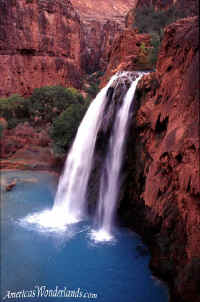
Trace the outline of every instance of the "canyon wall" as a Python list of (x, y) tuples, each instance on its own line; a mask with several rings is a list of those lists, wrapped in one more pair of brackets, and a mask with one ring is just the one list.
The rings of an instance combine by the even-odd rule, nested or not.
[(124, 17), (131, 7), (135, 5), (136, 0), (108, 0), (110, 1), (102, 0), (98, 0), (98, 3), (93, 0), (71, 0), (71, 1), (73, 5), (77, 10), (80, 14), (84, 22), (88, 22), (88, 23), (92, 20), (96, 20), (100, 22), (108, 22), (106, 21), (111, 20), (115, 21), (123, 26), (124, 26)]
[(125, 184), (125, 192), (119, 207), (119, 212), (126, 222), (143, 235), (150, 244), (152, 251), (151, 268), (160, 276), (166, 279), (171, 285), (172, 301), (200, 301), (199, 289), (200, 275), (200, 177), (199, 160), (200, 156), (199, 143), (199, 66), (198, 31), (198, 17), (182, 19), (166, 27), (160, 53), (155, 72), (144, 76), (139, 84), (134, 105), (135, 107), (134, 115), (129, 137), (125, 168), (129, 172)]
[(103, 71), (106, 69), (108, 62), (110, 48), (117, 33), (122, 31), (122, 28), (120, 24), (116, 22), (111, 20), (107, 20), (104, 22), (93, 19), (88, 23), (84, 23), (83, 31), (84, 33), (84, 37), (82, 57), (82, 66), (83, 70), (87, 73), (92, 73), (96, 71)]
[(112, 45), (109, 50), (108, 55), (109, 61), (105, 73), (101, 79), (101, 87), (105, 86), (108, 81), (112, 75), (119, 71), (123, 71), (124, 70), (129, 71), (146, 70), (152, 67), (147, 58), (147, 54), (141, 45), (145, 45), (145, 47), (150, 47), (150, 34), (139, 34), (133, 30), (126, 29), (116, 35)]
[(136, 0), (133, 7), (131, 9), (127, 14), (126, 17), (126, 27), (131, 28), (132, 28), (134, 23), (135, 17), (135, 10), (138, 9), (153, 6), (156, 11), (163, 10), (167, 10), (172, 7), (174, 7), (177, 11), (181, 11), (184, 12), (185, 16), (194, 16), (198, 14), (199, 10), (199, 1), (197, 0), (164, 0), (166, 1), (158, 0)]
[(14, 93), (25, 95), (30, 95), (34, 88), (50, 85), (59, 85), (72, 86), (78, 88), (82, 87), (82, 78), (85, 73), (92, 73), (96, 71), (105, 70), (108, 62), (110, 48), (113, 42), (115, 35), (123, 29), (125, 25), (125, 16), (130, 9), (134, 4), (136, 0), (126, 0), (108, 1), (100, 0), (97, 5), (95, 1), (87, 0), (82, 1), (68, 0), (2, 0), (0, 3), (0, 62), (1, 66), (0, 91), (0, 96), (8, 96)]
[(110, 48), (117, 33), (121, 32), (125, 26), (125, 17), (127, 13), (134, 4), (136, 0), (109, 0), (111, 1), (99, 0), (97, 5), (96, 1), (90, 0), (71, 0), (74, 7), (77, 11), (80, 16), (83, 25), (84, 39), (84, 46), (82, 56), (82, 66), (86, 73), (92, 73), (99, 70), (104, 71), (107, 66), (109, 58), (109, 54)]
[(62, 85), (73, 86), (77, 88), (81, 87), (81, 74), (82, 28), (80, 19), (69, 0), (8, 0), (0, 0), (0, 63), (1, 67), (0, 88), (0, 96), (7, 96), (13, 93), (18, 93), (22, 95), (27, 95), (31, 93), (34, 88), (49, 85)]

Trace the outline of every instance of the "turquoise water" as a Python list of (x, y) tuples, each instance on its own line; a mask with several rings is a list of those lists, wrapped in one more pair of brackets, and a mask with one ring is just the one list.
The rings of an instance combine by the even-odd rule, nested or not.
[(88, 220), (72, 225), (66, 230), (62, 232), (55, 232), (23, 222), (26, 216), (52, 207), (56, 186), (55, 176), (44, 172), (2, 172), (2, 184), (17, 179), (17, 185), (10, 193), (2, 190), (1, 209), (1, 301), (22, 301), (33, 302), (65, 301), (74, 302), (78, 301), (115, 302), (164, 302), (168, 301), (167, 289), (157, 280), (153, 278), (148, 267), (149, 255), (142, 256), (138, 251), (138, 245), (143, 246), (141, 241), (137, 235), (124, 228), (114, 229), (114, 240), (106, 243), (96, 243), (91, 240), (92, 222)]

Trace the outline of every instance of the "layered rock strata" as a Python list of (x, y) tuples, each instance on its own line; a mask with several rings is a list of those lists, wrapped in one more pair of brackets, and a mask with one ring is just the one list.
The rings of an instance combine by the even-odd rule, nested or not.
[(73, 86), (77, 88), (81, 87), (81, 72), (82, 32), (80, 19), (69, 0), (8, 0), (0, 0), (0, 63), (1, 67), (0, 88), (0, 96), (7, 96), (13, 93), (18, 93), (22, 95), (29, 95), (34, 88), (49, 85), (62, 85)]

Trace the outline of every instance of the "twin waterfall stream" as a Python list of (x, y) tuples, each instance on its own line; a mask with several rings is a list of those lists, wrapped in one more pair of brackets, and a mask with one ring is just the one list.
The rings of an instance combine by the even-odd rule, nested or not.
[(113, 76), (107, 85), (98, 94), (89, 107), (78, 129), (75, 139), (67, 157), (63, 173), (60, 178), (54, 204), (51, 210), (46, 210), (40, 213), (36, 213), (25, 218), (26, 222), (36, 224), (41, 227), (57, 231), (65, 231), (68, 225), (78, 222), (87, 216), (87, 191), (89, 179), (92, 169), (94, 157), (95, 147), (99, 130), (102, 123), (103, 116), (108, 100), (108, 89), (123, 78), (128, 79), (131, 84), (124, 97), (122, 103), (115, 116), (109, 140), (107, 154), (103, 164), (101, 173), (99, 194), (97, 202), (95, 220), (94, 224), (96, 229), (92, 230), (91, 236), (94, 241), (109, 241), (113, 238), (112, 233), (113, 219), (115, 215), (115, 211), (120, 187), (120, 175), (123, 159), (123, 155), (129, 118), (130, 109), (138, 82), (144, 74), (140, 73), (133, 75), (137, 77), (132, 80), (133, 76), (130, 72), (123, 72)]
[(123, 179), (125, 181), (127, 163), (126, 159), (129, 131), (136, 103), (134, 100), (136, 87), (143, 74), (139, 72), (123, 72), (113, 76), (107, 85), (99, 93), (91, 103), (79, 127), (72, 145), (67, 155), (64, 169), (57, 186), (57, 175), (44, 171), (3, 171), (3, 180), (5, 184), (10, 183), (14, 178), (18, 185), (9, 192), (2, 190), (1, 213), (2, 217), (1, 232), (1, 266), (2, 280), (0, 292), (0, 301), (11, 301), (16, 302), (28, 298), (27, 302), (58, 302), (62, 301), (107, 302), (168, 302), (168, 289), (153, 276), (149, 267), (150, 255), (147, 248), (139, 236), (130, 229), (117, 223), (117, 211), (120, 201), (123, 197)]

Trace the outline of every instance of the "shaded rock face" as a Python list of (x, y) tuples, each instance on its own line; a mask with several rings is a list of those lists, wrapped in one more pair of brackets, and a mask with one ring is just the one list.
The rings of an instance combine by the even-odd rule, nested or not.
[(172, 6), (173, 6), (179, 9), (189, 9), (189, 10), (192, 15), (197, 15), (198, 13), (198, 11), (199, 1), (197, 0), (159, 0), (137, 0), (136, 8), (137, 7), (151, 6), (150, 5), (155, 7), (156, 10), (168, 9)]
[(108, 57), (111, 45), (112, 45), (115, 35), (124, 28), (125, 24), (125, 16), (130, 9), (134, 4), (136, 0), (113, 0), (107, 1), (103, 0), (99, 0), (98, 3), (92, 0), (71, 0), (72, 4), (76, 9), (81, 18), (83, 24), (84, 40), (84, 44), (82, 56), (82, 67), (87, 73), (91, 73), (100, 70), (105, 71), (108, 61)]
[(83, 70), (87, 73), (92, 73), (99, 70), (103, 71), (106, 67), (108, 62), (108, 57), (111, 45), (112, 45), (115, 35), (122, 30), (121, 26), (117, 22), (108, 20), (103, 23), (97, 20), (91, 20), (89, 24), (85, 24), (83, 28), (84, 34), (84, 42), (82, 57), (82, 66)]
[(151, 267), (159, 275), (171, 282), (172, 301), (200, 301), (199, 289), (200, 271), (200, 196), (199, 161), (200, 155), (199, 146), (199, 77), (198, 20), (196, 16), (191, 18), (183, 19), (167, 27), (165, 31), (156, 71), (143, 77), (139, 84), (135, 105), (135, 111), (129, 138), (125, 169), (128, 173), (124, 196), (119, 209), (120, 215), (131, 225), (146, 237), (152, 247), (152, 256)]
[(109, 62), (104, 75), (101, 80), (101, 87), (103, 87), (112, 75), (119, 71), (123, 71), (124, 70), (128, 71), (137, 70), (146, 70), (151, 67), (148, 62), (147, 58), (144, 54), (141, 46), (143, 43), (146, 47), (150, 47), (150, 36), (147, 34), (139, 34), (133, 30), (129, 30), (127, 29), (117, 34), (108, 55), (109, 59)]
[(199, 9), (199, 1), (197, 0), (164, 0), (166, 1), (160, 0), (136, 0), (134, 5), (131, 9), (127, 14), (125, 23), (127, 28), (132, 28), (134, 24), (135, 16), (135, 11), (138, 7), (139, 9), (145, 7), (152, 6), (154, 7), (156, 11), (161, 10), (167, 10), (173, 7), (177, 10), (179, 11), (183, 11), (185, 14), (185, 16), (194, 16), (198, 15)]
[(176, 0), (164, 0), (166, 1), (160, 0), (137, 0), (136, 8), (140, 7), (149, 6), (154, 6), (156, 10), (159, 9), (167, 9), (173, 5), (178, 1)]
[(81, 84), (80, 78), (81, 74), (81, 54), (82, 40), (81, 25), (79, 17), (73, 8), (70, 0), (8, 0), (0, 0), (0, 63), (1, 67), (0, 88), (0, 96), (7, 96), (13, 93), (18, 93), (22, 95), (29, 95), (34, 88), (49, 85), (64, 85), (73, 86), (79, 88)]

